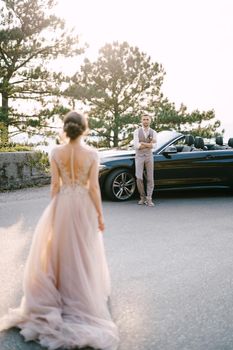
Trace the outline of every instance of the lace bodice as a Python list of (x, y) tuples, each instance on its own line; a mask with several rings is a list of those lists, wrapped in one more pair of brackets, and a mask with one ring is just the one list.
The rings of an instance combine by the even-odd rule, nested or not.
[(84, 187), (88, 187), (88, 182), (90, 170), (92, 165), (94, 161), (98, 161), (98, 152), (90, 148), (83, 148), (81, 154), (76, 154), (76, 151), (74, 147), (66, 145), (62, 146), (59, 146), (52, 151), (51, 158), (52, 179), (51, 184), (57, 190), (59, 186), (65, 187), (69, 186), (73, 187), (78, 185)]

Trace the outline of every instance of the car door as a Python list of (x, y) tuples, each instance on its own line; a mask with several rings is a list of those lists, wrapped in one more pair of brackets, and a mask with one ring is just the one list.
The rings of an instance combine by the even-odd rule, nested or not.
[(220, 150), (210, 150), (206, 152), (207, 154), (205, 161), (205, 166), (207, 170), (206, 180), (208, 185), (218, 185), (225, 186), (225, 185), (229, 186), (233, 186), (233, 150), (229, 149), (222, 149), (224, 150), (218, 149)]
[(185, 187), (213, 185), (217, 182), (217, 173), (218, 167), (213, 167), (214, 159), (211, 151), (193, 151), (191, 152), (179, 152), (174, 154), (166, 155), (166, 156), (162, 153), (154, 156), (155, 166), (155, 185), (162, 188), (165, 187)]

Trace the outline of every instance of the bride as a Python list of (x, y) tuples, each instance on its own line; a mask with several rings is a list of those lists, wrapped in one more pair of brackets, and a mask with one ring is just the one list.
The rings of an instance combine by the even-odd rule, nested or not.
[(69, 139), (69, 143), (59, 146), (53, 150), (51, 157), (51, 202), (45, 210), (36, 227), (24, 274), (23, 289), (24, 294), (19, 308), (9, 310), (8, 314), (0, 319), (0, 331), (15, 327), (21, 328), (20, 332), (27, 341), (33, 340), (50, 349), (67, 348), (65, 349), (81, 348), (87, 346), (97, 349), (108, 350), (116, 350), (119, 341), (117, 328), (112, 320), (108, 309), (107, 302), (110, 291), (109, 273), (104, 250), (102, 235), (104, 224), (101, 199), (98, 180), (98, 154), (96, 150), (86, 145), (82, 140), (82, 136), (87, 128), (87, 121), (84, 116), (73, 111), (67, 114), (64, 120), (64, 131)]

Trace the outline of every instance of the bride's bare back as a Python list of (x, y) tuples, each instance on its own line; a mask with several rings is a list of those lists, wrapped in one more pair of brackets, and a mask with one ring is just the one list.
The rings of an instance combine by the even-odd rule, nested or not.
[[(73, 185), (77, 184), (83, 186), (87, 186), (90, 177), (92, 164), (93, 165), (98, 162), (98, 156), (96, 151), (90, 147), (86, 145), (82, 145), (80, 144), (76, 145), (70, 144), (63, 145), (56, 148), (52, 154), (52, 162), (55, 161), (55, 163), (52, 169), (52, 176), (56, 175), (55, 176), (55, 180), (53, 177), (53, 184), (57, 186), (58, 179), (58, 175), (61, 179), (63, 185)], [(58, 173), (57, 174), (55, 167), (57, 166)]]

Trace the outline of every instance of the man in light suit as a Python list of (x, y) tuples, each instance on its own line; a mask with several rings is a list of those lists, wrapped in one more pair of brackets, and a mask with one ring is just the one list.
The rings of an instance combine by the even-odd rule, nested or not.
[[(153, 191), (154, 187), (154, 171), (153, 150), (155, 149), (157, 140), (157, 135), (156, 131), (150, 128), (151, 118), (150, 116), (144, 114), (141, 119), (142, 127), (140, 127), (134, 131), (134, 146), (136, 151), (135, 162), (136, 173), (137, 187), (140, 195), (140, 199), (138, 203), (140, 205), (146, 204), (148, 206), (153, 207), (154, 205), (152, 198)], [(144, 166), (146, 170), (147, 183), (146, 185), (147, 189), (146, 194), (144, 187), (143, 176)]]

